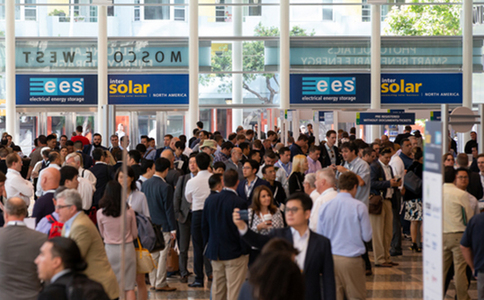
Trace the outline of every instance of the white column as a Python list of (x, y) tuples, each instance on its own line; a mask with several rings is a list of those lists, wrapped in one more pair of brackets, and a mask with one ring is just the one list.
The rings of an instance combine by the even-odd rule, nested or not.
[[(381, 10), (380, 5), (373, 4), (371, 7), (371, 78), (371, 109), (381, 109), (381, 90), (380, 86), (381, 78), (381, 17)], [(377, 125), (367, 126), (368, 130), (369, 129), (365, 136), (366, 142), (371, 143), (376, 138), (380, 137), (380, 128), (382, 127)]]
[(189, 108), (188, 112), (189, 116), (189, 128), (187, 128), (185, 134), (188, 136), (192, 136), (191, 132), (196, 127), (196, 123), (199, 119), (199, 97), (198, 93), (199, 75), (199, 50), (198, 27), (199, 14), (198, 13), (198, 0), (190, 0), (189, 3)]
[[(232, 74), (232, 104), (243, 104), (243, 74)], [(243, 71), (243, 59), (242, 55), (243, 51), (243, 46), (241, 41), (234, 41), (232, 45), (232, 71)], [(233, 6), (233, 20), (232, 18), (233, 26), (233, 33), (234, 37), (242, 36), (243, 34), (242, 23), (243, 25), (243, 13), (241, 6)], [(243, 109), (233, 109), (232, 114), (232, 125), (234, 132), (239, 125), (243, 125)], [(242, 0), (233, 0), (233, 4), (238, 4), (242, 3)]]
[(289, 0), (281, 0), (280, 7), (280, 59), (279, 64), (280, 86), (280, 109), (283, 110), (289, 109), (290, 105), (289, 84), (290, 86), (290, 40), (289, 35), (290, 31), (289, 10)]
[[(473, 57), (473, 52), (472, 13), (473, 9), (472, 0), (463, 0), (463, 14), (462, 12), (463, 18), (462, 23), (463, 47), (462, 51), (463, 55), (463, 78), (463, 101), (462, 105), (465, 107), (468, 107), (472, 109), (472, 87)], [(462, 145), (470, 139), (470, 133), (465, 133), (464, 132), (462, 142), (458, 144)], [(478, 140), (479, 144), (480, 143), (484, 142)]]
[(108, 42), (107, 33), (107, 6), (98, 6), (98, 113), (97, 132), (101, 134), (103, 138), (103, 145), (109, 145), (109, 136), (107, 120), (108, 112), (107, 113), (108, 95), (108, 61), (107, 46)]
[(13, 138), (15, 142), (18, 142), (18, 138), (15, 125), (17, 116), (16, 111), (16, 85), (15, 46), (15, 0), (6, 0), (5, 5), (5, 53), (6, 75), (6, 114), (5, 118), (6, 122), (6, 130)]

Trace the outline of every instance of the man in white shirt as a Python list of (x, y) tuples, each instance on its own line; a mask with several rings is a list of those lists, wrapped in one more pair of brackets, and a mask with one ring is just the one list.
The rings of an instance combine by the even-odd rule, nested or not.
[[(59, 153), (52, 150), (49, 154), (48, 158), (49, 164), (47, 168), (55, 168), (60, 171), (61, 158)], [(42, 174), (45, 169), (39, 173), (39, 177), (37, 183), (36, 196), (39, 197), (43, 195), (43, 191), (40, 182), (41, 184), (42, 178)]]
[(336, 183), (335, 173), (331, 167), (327, 167), (316, 172), (316, 179), (315, 184), (317, 192), (321, 194), (314, 202), (311, 212), (309, 226), (311, 230), (316, 231), (319, 217), (319, 209), (321, 205), (325, 203), (330, 201), (336, 197), (338, 193), (335, 189)]
[(10, 153), (6, 159), (6, 163), (8, 168), (6, 176), (5, 187), (7, 198), (18, 197), (25, 201), (27, 208), (30, 204), (30, 200), (34, 193), (34, 188), (32, 183), (21, 176), (20, 172), (22, 168), (23, 163), (20, 157), (17, 153)]
[(65, 165), (70, 165), (74, 167), (78, 170), (78, 174), (79, 178), (85, 179), (85, 181), (88, 181), (92, 186), (95, 192), (95, 188), (97, 180), (97, 179), (91, 171), (87, 169), (82, 168), (82, 166), (81, 161), (82, 157), (80, 153), (73, 152), (73, 153), (68, 154), (65, 160)]
[(320, 195), (317, 190), (315, 184), (316, 178), (316, 174), (314, 173), (310, 173), (305, 176), (303, 184), (304, 190), (305, 193), (308, 194), (313, 201), (313, 204), (316, 200)]
[(75, 166), (69, 164), (69, 165), (62, 167), (60, 171), (61, 173), (61, 185), (65, 186), (66, 188), (73, 189), (77, 190), (81, 196), (82, 200), (82, 208), (85, 212), (91, 209), (94, 191), (93, 187), (90, 182), (86, 179), (79, 176), (77, 169)]
[[(203, 267), (204, 261), (203, 250), (202, 221), (203, 208), (205, 203), (206, 198), (210, 195), (209, 179), (212, 174), (207, 170), (210, 165), (211, 159), (209, 155), (203, 152), (196, 155), (196, 161), (199, 171), (197, 175), (186, 183), (185, 196), (188, 203), (191, 203), (192, 209), (192, 238), (194, 262), (194, 272), (196, 276), (195, 281), (187, 286), (191, 287), (203, 287), (204, 283)], [(207, 275), (211, 274), (211, 265), (205, 261), (205, 268)]]

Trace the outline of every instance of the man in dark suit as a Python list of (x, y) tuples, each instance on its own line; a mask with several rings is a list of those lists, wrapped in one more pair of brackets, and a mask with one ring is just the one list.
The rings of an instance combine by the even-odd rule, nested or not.
[(43, 171), (43, 175), (40, 183), (43, 191), (43, 195), (36, 200), (34, 205), (32, 217), (34, 217), (36, 226), (40, 221), (41, 219), (55, 211), (53, 199), (55, 191), (59, 186), (60, 181), (61, 177), (60, 171), (55, 168), (47, 168)]
[(326, 143), (321, 143), (319, 147), (320, 147), (321, 151), (319, 160), (323, 169), (324, 168), (333, 165), (341, 165), (341, 156), (338, 148), (335, 144), (337, 140), (337, 134), (335, 130), (330, 130), (326, 132)]
[(95, 162), (94, 166), (92, 166), (89, 170), (93, 173), (97, 180), (96, 183), (96, 190), (93, 195), (93, 200), (92, 205), (97, 208), (100, 200), (104, 194), (105, 187), (108, 181), (112, 180), (113, 177), (112, 168), (104, 162), (104, 150), (98, 148), (93, 151), (93, 158)]
[[(82, 257), (79, 248), (76, 243), (71, 239), (63, 237), (56, 237), (45, 242), (40, 249), (40, 253), (35, 260), (37, 267), (38, 278), (49, 283), (40, 293), (37, 300), (49, 300), (53, 299), (60, 300), (70, 300), (73, 294), (81, 292), (85, 293), (89, 292), (89, 294), (100, 300), (108, 300), (109, 298), (100, 283), (91, 280), (85, 275), (81, 273), (87, 268), (87, 264)], [(77, 288), (68, 289), (68, 286), (72, 286), (82, 281), (82, 285)], [(82, 291), (78, 290), (82, 287)]]
[(74, 151), (81, 154), (82, 156), (82, 160), (84, 169), (88, 169), (92, 167), (93, 165), (93, 161), (91, 156), (87, 154), (85, 154), (82, 150), (82, 143), (81, 141), (77, 141), (75, 142), (74, 143)]
[(190, 173), (179, 178), (176, 187), (174, 197), (174, 211), (178, 224), (178, 237), (177, 235), (178, 246), (180, 250), (179, 259), (179, 265), (181, 280), (182, 283), (187, 283), (189, 273), (187, 268), (188, 262), (188, 255), (191, 233), (191, 218), (192, 220), (191, 205), (187, 201), (185, 195), (185, 188), (187, 183), (191, 178), (196, 176), (198, 172), (198, 169), (195, 156), (192, 156), (189, 160), (188, 166), (190, 171)]
[[(202, 225), (203, 239), (206, 251), (205, 256), (211, 260), (213, 270), (212, 299), (216, 300), (220, 299), (237, 299), (241, 287), (245, 279), (247, 270), (249, 249), (245, 243), (241, 241), (237, 228), (232, 220), (232, 215), (235, 209), (247, 209), (247, 203), (237, 195), (235, 189), (238, 185), (238, 175), (236, 171), (232, 169), (225, 172), (223, 180), (225, 188), (220, 193), (214, 192), (206, 199), (203, 211), (203, 221)], [(222, 175), (212, 175), (212, 177)]]
[(308, 221), (310, 217), (312, 205), (312, 201), (310, 197), (303, 193), (296, 193), (288, 198), (286, 204), (286, 220), (289, 227), (281, 229), (275, 229), (268, 235), (261, 235), (249, 230), (246, 223), (240, 219), (239, 209), (234, 209), (233, 217), (233, 221), (237, 227), (242, 238), (245, 241), (251, 246), (261, 249), (272, 238), (276, 237), (285, 239), (295, 246), (300, 252), (296, 257), (296, 262), (304, 274), (306, 287), (305, 299), (318, 300), (323, 299), (328, 300), (332, 300), (336, 299), (334, 267), (330, 241), (325, 237), (318, 234), (310, 230), (308, 226)]
[(104, 150), (108, 150), (109, 149), (101, 145), (102, 141), (102, 137), (99, 133), (95, 133), (93, 136), (93, 140), (92, 144), (91, 144), (84, 146), (83, 151), (83, 153), (92, 157), (94, 155), (92, 154), (95, 149), (100, 148)]
[(243, 172), (245, 179), (238, 184), (237, 191), (238, 195), (247, 202), (249, 206), (252, 202), (253, 192), (257, 186), (264, 185), (269, 187), (269, 183), (265, 180), (261, 179), (256, 175), (259, 169), (259, 164), (254, 160), (249, 160), (244, 163), (243, 168)]
[(370, 193), (373, 195), (381, 195), (383, 199), (382, 209), (381, 214), (370, 214), (370, 221), (373, 229), (372, 236), (373, 250), (375, 266), (380, 267), (391, 267), (395, 264), (390, 260), (390, 244), (391, 246), (393, 219), (392, 207), (398, 203), (397, 199), (400, 195), (397, 188), (401, 183), (394, 178), (392, 168), (388, 165), (392, 156), (392, 149), (386, 148), (381, 151), (380, 156), (377, 161), (373, 162), (370, 166), (371, 170), (371, 189)]
[(27, 214), (27, 205), (23, 199), (16, 197), (6, 200), (4, 213), (6, 226), (0, 229), (0, 279), (4, 284), (0, 284), (0, 298), (3, 300), (16, 300), (20, 299), (29, 300), (35, 300), (41, 288), (40, 282), (37, 277), (36, 272), (36, 266), (34, 262), (40, 248), (47, 239), (45, 234), (29, 229), (24, 222), (24, 219)]
[(459, 168), (464, 168), (468, 171), (469, 175), (469, 184), (467, 187), (467, 191), (477, 199), (482, 199), (483, 197), (483, 188), (480, 177), (479, 173), (470, 171), (469, 167), (469, 162), (467, 154), (463, 153), (461, 153), (457, 155), (456, 163)]
[[(152, 222), (162, 226), (165, 245), (169, 245), (171, 239), (176, 239), (176, 221), (173, 206), (173, 187), (165, 181), (167, 175), (170, 167), (170, 162), (165, 158), (158, 158), (155, 162), (155, 173), (152, 178), (145, 181), (142, 186), (142, 191), (146, 196)], [(153, 270), (149, 275), (151, 284), (157, 291), (175, 291), (176, 288), (168, 286), (166, 279), (166, 258), (170, 247), (166, 246), (164, 250), (152, 254), (153, 259), (158, 262), (158, 268)]]

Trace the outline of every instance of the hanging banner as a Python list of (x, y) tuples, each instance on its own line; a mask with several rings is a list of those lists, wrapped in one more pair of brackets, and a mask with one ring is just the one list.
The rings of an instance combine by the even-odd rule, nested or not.
[(462, 73), (440, 74), (381, 74), (381, 104), (402, 104), (411, 103), (440, 104), (444, 103), (453, 104), (462, 104)]
[(188, 74), (152, 74), (148, 75), (108, 75), (108, 103), (114, 105), (144, 105), (148, 104), (155, 105), (188, 105), (189, 101), (189, 93), (188, 89), (189, 83), (189, 78)]
[(332, 75), (328, 76), (309, 74), (290, 74), (290, 104), (354, 104), (359, 103), (370, 104), (370, 78), (369, 74), (346, 75)]
[(415, 113), (393, 113), (371, 112), (365, 113), (356, 113), (356, 117), (357, 125), (411, 125), (415, 124)]
[(16, 75), (16, 105), (97, 105), (98, 92), (97, 85), (97, 75)]

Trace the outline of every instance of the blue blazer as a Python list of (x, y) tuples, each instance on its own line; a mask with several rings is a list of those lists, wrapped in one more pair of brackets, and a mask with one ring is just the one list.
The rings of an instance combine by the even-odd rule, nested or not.
[[(310, 230), (310, 233), (305, 260), (303, 273), (306, 285), (306, 289), (305, 300), (336, 300), (334, 267), (330, 241), (329, 239)], [(275, 229), (268, 235), (260, 235), (249, 229), (242, 239), (247, 242), (250, 246), (256, 247), (260, 249), (272, 238), (283, 238), (293, 244), (292, 233), (290, 227), (279, 229)]]
[(270, 188), (270, 184), (266, 181), (257, 177), (256, 176), (256, 181), (252, 190), (249, 195), (246, 195), (245, 188), (245, 184), (246, 186), (247, 179), (245, 179), (238, 184), (237, 191), (238, 195), (244, 200), (245, 200), (248, 206), (250, 206), (252, 202), (252, 198), (255, 188), (261, 185), (264, 185)]
[(32, 217), (35, 217), (35, 224), (37, 225), (40, 221), (41, 219), (55, 211), (55, 207), (53, 201), (54, 193), (47, 193), (37, 199), (34, 206), (33, 211)]
[(176, 229), (176, 222), (173, 204), (173, 187), (157, 176), (155, 176), (145, 181), (142, 185), (142, 191), (146, 197), (152, 222), (163, 227), (163, 232), (170, 232)]
[(227, 190), (223, 190), (219, 193), (211, 194), (205, 201), (202, 218), (202, 232), (205, 249), (205, 256), (212, 260), (229, 260), (234, 259), (249, 253), (249, 248), (241, 239), (237, 228), (233, 221), (232, 215), (235, 208), (244, 210), (248, 207), (246, 202), (232, 191)]

